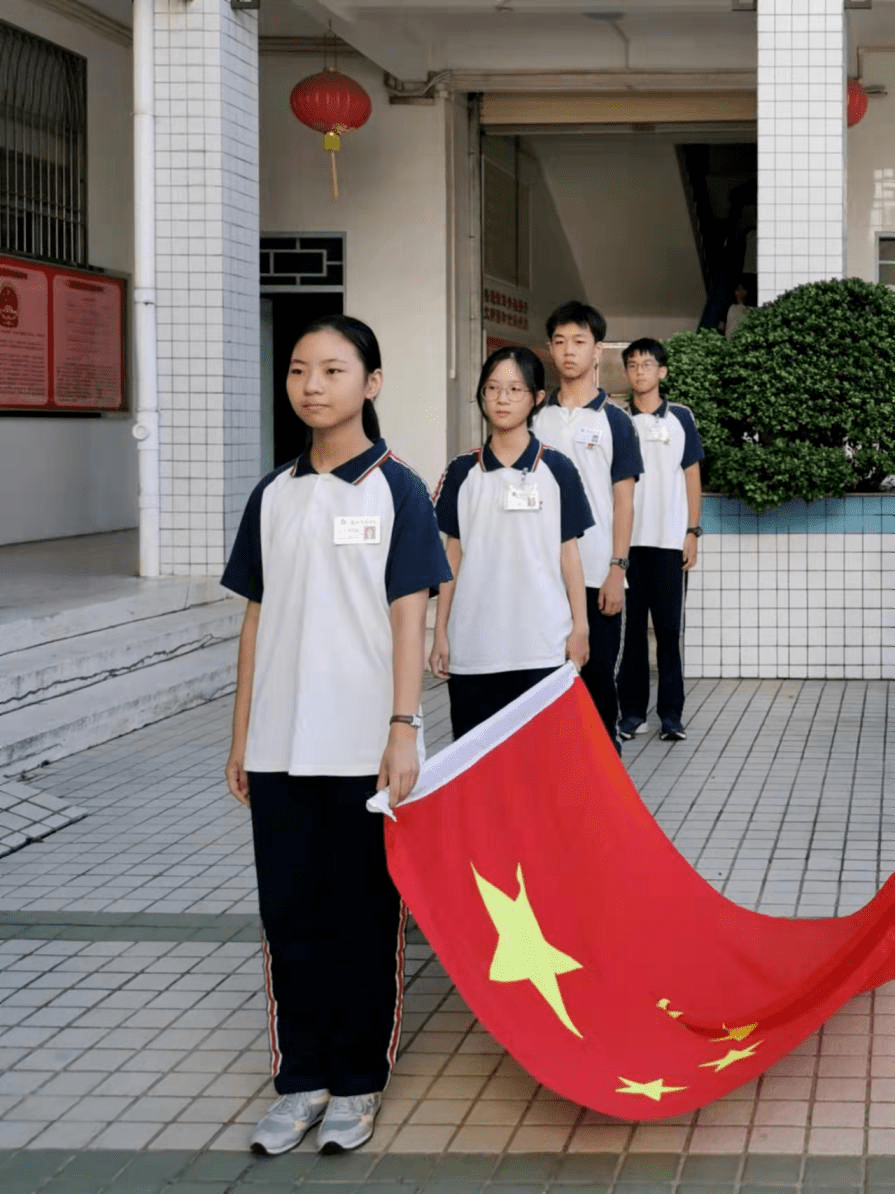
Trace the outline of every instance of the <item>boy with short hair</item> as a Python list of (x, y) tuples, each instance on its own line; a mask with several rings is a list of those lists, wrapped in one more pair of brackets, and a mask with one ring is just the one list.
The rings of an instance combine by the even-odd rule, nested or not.
[(619, 733), (623, 740), (645, 731), (649, 688), (647, 618), (651, 615), (656, 638), (658, 678), (657, 711), (661, 722), (660, 739), (672, 741), (687, 738), (682, 722), (684, 695), (680, 648), (685, 573), (696, 565), (701, 501), (700, 462), (705, 455), (691, 409), (661, 398), (660, 385), (667, 375), (667, 353), (660, 342), (645, 337), (630, 344), (621, 354), (631, 391), (630, 408), (645, 467), (635, 495), (624, 644), (618, 679), (620, 713)]
[(578, 542), (586, 586), (590, 657), (580, 672), (612, 741), (620, 751), (616, 728), (618, 713), (616, 674), (621, 645), (622, 613), (625, 602), (625, 577), (633, 518), (635, 482), (643, 467), (636, 434), (629, 415), (613, 404), (597, 383), (606, 325), (602, 316), (594, 307), (575, 301), (560, 306), (547, 320), (548, 347), (561, 382), (537, 413), (532, 427), (538, 439), (570, 457), (578, 466), (596, 523)]

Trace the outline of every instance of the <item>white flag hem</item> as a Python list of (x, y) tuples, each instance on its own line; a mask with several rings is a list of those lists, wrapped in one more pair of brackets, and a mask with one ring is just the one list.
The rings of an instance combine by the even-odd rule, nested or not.
[[(399, 808), (420, 800), (440, 789), (474, 765), (569, 690), (579, 673), (573, 663), (567, 662), (488, 719), (423, 763), (416, 786)], [(388, 804), (388, 788), (367, 800), (367, 809), (397, 819), (395, 812)]]

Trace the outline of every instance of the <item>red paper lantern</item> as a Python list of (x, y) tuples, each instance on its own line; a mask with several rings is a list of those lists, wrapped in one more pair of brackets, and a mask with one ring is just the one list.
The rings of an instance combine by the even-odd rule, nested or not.
[(331, 67), (319, 73), (308, 77), (295, 86), (290, 96), (290, 105), (295, 116), (308, 127), (324, 134), (324, 150), (330, 153), (333, 195), (337, 199), (339, 194), (335, 154), (341, 149), (341, 135), (364, 126), (372, 111), (372, 102), (367, 92), (355, 81)]
[(868, 97), (862, 85), (856, 80), (849, 79), (847, 89), (847, 126), (851, 127), (859, 123), (865, 115), (868, 107)]

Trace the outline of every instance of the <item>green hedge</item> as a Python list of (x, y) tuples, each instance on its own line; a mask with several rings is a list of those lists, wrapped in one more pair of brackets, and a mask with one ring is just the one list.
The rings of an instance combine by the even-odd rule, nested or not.
[(815, 500), (857, 491), (878, 491), (883, 478), (895, 472), (895, 294), (884, 285), (849, 279), (806, 284), (751, 312), (728, 341), (713, 331), (679, 333), (666, 341), (669, 358), (668, 398), (692, 406), (706, 447), (706, 488), (741, 499), (760, 512), (793, 499)]

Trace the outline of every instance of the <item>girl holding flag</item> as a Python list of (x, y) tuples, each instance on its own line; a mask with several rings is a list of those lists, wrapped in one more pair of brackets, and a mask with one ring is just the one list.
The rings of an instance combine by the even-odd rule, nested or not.
[(492, 352), (483, 366), (476, 397), (489, 431), (484, 446), (452, 460), (437, 489), (436, 512), (454, 579), (441, 584), (430, 663), (434, 676), (448, 679), (452, 725), (455, 739), (483, 721), (570, 658), (580, 670), (588, 657), (588, 629), (584, 580), (576, 541), (594, 523), (579, 474), (569, 458), (540, 444), (530, 432), (532, 417), (545, 398), (543, 364), (530, 349), (511, 346)]
[(401, 1022), (405, 910), (387, 872), (381, 822), (364, 808), (367, 796), (388, 786), (394, 802), (408, 794), (417, 779), (422, 734), (419, 714), (428, 595), (450, 576), (428, 494), (418, 476), (392, 456), (380, 434), (373, 403), (382, 385), (380, 354), (374, 333), (358, 320), (339, 315), (318, 320), (305, 330), (293, 349), (287, 383), (289, 402), (310, 431), (308, 450), (258, 483), (248, 502), (222, 583), (248, 600), (240, 641), (232, 742), (226, 773), (231, 793), (251, 810), (262, 927), (274, 1084), (279, 1097), (251, 1135), (252, 1150), (273, 1154), (288, 1151), (321, 1119), (317, 1146), (325, 1153), (354, 1148), (368, 1140), (395, 1057)]

